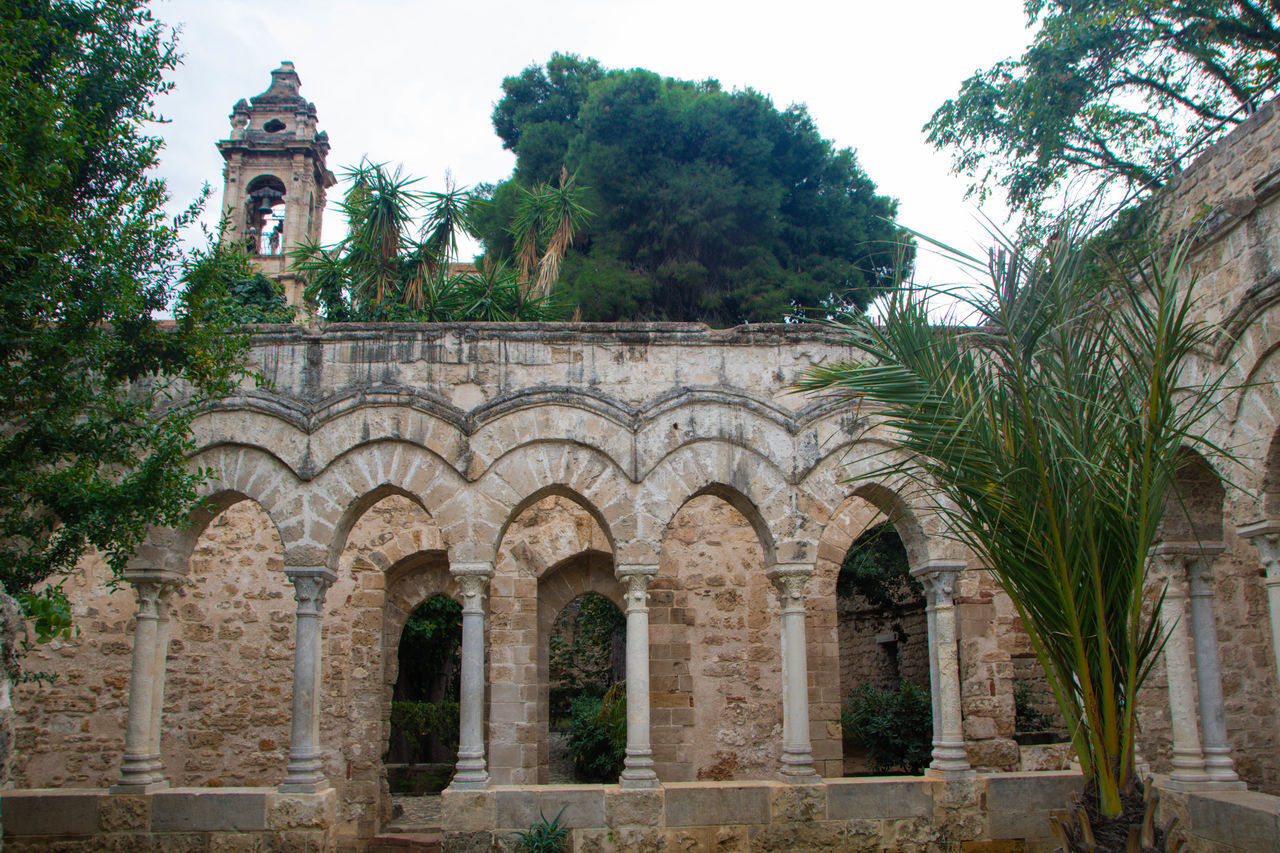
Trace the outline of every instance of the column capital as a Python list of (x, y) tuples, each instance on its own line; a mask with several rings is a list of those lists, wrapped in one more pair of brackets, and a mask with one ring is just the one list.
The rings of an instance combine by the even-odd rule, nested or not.
[[(1268, 586), (1280, 584), (1280, 519), (1268, 519), (1259, 520), (1237, 527), (1237, 534), (1248, 541), (1258, 550)], [(1280, 654), (1280, 647), (1276, 650)]]
[(651, 581), (658, 572), (658, 565), (624, 565), (616, 568), (615, 573), (619, 580), (625, 583), (627, 587), (625, 595), (626, 610), (628, 614), (638, 611), (647, 611), (647, 592)]
[(298, 616), (320, 615), (328, 588), (336, 580), (337, 574), (326, 567), (304, 567), (288, 566), (284, 570), (294, 588), (294, 595), (297, 606), (296, 612)]
[(457, 583), (461, 597), (464, 611), (482, 611), (482, 603), (488, 582), (495, 572), (490, 562), (461, 562), (451, 564), (449, 571)]
[(965, 561), (947, 560), (932, 560), (910, 570), (911, 576), (917, 579), (925, 587), (927, 603), (932, 606), (951, 605), (954, 596), (955, 587), (959, 574), (967, 569), (968, 565)]
[(805, 586), (814, 571), (812, 565), (801, 563), (778, 563), (766, 570), (766, 575), (774, 585), (780, 597), (780, 603), (783, 610), (796, 607), (803, 609)]

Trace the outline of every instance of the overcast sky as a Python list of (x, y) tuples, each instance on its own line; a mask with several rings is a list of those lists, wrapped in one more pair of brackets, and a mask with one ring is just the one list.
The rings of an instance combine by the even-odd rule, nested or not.
[[(927, 146), (920, 127), (975, 69), (1021, 53), (1028, 40), (1021, 0), (932, 0), (725, 2), (718, 0), (543, 0), (536, 2), (353, 0), (157, 0), (152, 9), (163, 22), (179, 27), (183, 63), (173, 77), (175, 89), (158, 104), (169, 124), (160, 131), (167, 142), (161, 167), (176, 205), (194, 198), (205, 181), (216, 190), (208, 218), (216, 220), (223, 162), (213, 143), (229, 133), (228, 114), (235, 101), (261, 93), (281, 60), (294, 61), (304, 96), (317, 105), (319, 124), (331, 137), (330, 169), (357, 163), (362, 156), (403, 166), (431, 189), (441, 187), (447, 169), (461, 186), (509, 177), (515, 157), (503, 149), (489, 122), (503, 79), (559, 51), (597, 58), (607, 68), (643, 67), (666, 76), (695, 80), (717, 78), (725, 89), (750, 87), (769, 96), (778, 108), (804, 102), (823, 136), (856, 151), (861, 165), (883, 193), (899, 199), (901, 223), (967, 249), (977, 246), (982, 232), (973, 204), (964, 200), (965, 180), (950, 173), (950, 157)], [(957, 277), (947, 267), (923, 256), (918, 277), (933, 284)], [(324, 238), (335, 241), (342, 232), (331, 199)], [(992, 205), (982, 212), (999, 221), (1004, 211)]]

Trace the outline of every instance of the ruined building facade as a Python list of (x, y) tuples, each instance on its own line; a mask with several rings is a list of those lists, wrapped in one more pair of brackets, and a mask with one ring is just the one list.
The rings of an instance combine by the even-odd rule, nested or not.
[[(135, 557), (126, 583), (113, 590), (97, 560), (66, 582), (81, 633), (35, 651), (27, 665), (60, 675), (54, 684), (17, 689), (18, 739), (13, 781), (20, 788), (97, 789), (75, 801), (98, 832), (180, 832), (159, 814), (221, 791), (245, 804), (267, 848), (294, 832), (323, 847), (361, 847), (390, 816), (383, 764), (400, 631), (412, 609), (439, 592), (463, 604), (461, 743), (457, 774), (445, 801), (446, 842), (461, 850), (568, 805), (577, 845), (782, 849), (806, 832), (831, 849), (909, 849), (936, 836), (962, 840), (1038, 838), (1047, 833), (1044, 811), (1071, 773), (1023, 773), (1014, 733), (1014, 681), (1031, 654), (1010, 602), (907, 484), (876, 475), (891, 450), (875, 415), (791, 392), (804, 369), (854, 356), (846, 339), (814, 326), (764, 325), (714, 331), (698, 324), (555, 324), (265, 326), (253, 336), (250, 365), (270, 382), (245, 386), (196, 418), (193, 465), (208, 471), (208, 507), (187, 530), (158, 530)], [(1280, 337), (1280, 120), (1269, 106), (1184, 173), (1166, 202), (1178, 225), (1200, 223), (1194, 258), (1207, 314), (1223, 331), (1197, 369), (1230, 372), (1241, 388), (1223, 409), (1214, 437), (1240, 459), (1228, 470), (1195, 460), (1185, 476), (1186, 511), (1152, 559), (1170, 583), (1166, 620), (1174, 638), (1143, 699), (1142, 758), (1182, 789), (1280, 793), (1276, 634), (1280, 629), (1280, 409), (1276, 391)], [(923, 634), (934, 713), (934, 761), (929, 776), (888, 782), (842, 779), (841, 672), (836, 573), (856, 535), (886, 517), (899, 532), (928, 601)], [(627, 614), (628, 751), (620, 786), (539, 787), (547, 781), (547, 632), (562, 607), (589, 590), (610, 598)], [(281, 222), (280, 252), (320, 232), (329, 146), (287, 63), (264, 95), (236, 104), (226, 156), (226, 204), (268, 271), (285, 272), (264, 231)], [(13, 793), (5, 798), (6, 833), (15, 813), (35, 806)], [(119, 817), (134, 802), (150, 817)]]

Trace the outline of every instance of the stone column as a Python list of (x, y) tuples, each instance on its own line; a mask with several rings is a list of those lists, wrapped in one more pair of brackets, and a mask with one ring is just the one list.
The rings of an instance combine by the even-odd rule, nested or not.
[(1159, 617), (1165, 637), (1163, 655), (1167, 679), (1173, 742), (1172, 770), (1169, 781), (1176, 787), (1197, 786), (1208, 781), (1196, 720), (1191, 672), (1191, 661), (1186, 622), (1187, 574), (1185, 567), (1188, 553), (1183, 543), (1163, 543), (1152, 550), (1152, 573), (1154, 578), (1165, 586)]
[(647, 603), (647, 592), (651, 579), (659, 572), (656, 565), (619, 566), (615, 573), (626, 585), (626, 676), (627, 736), (626, 755), (619, 783), (624, 788), (657, 788), (658, 780), (653, 765), (650, 737), (650, 696), (649, 619)]
[(1270, 626), (1276, 669), (1276, 677), (1280, 681), (1280, 521), (1263, 519), (1237, 529), (1238, 534), (1252, 543), (1259, 550), (1261, 565), (1264, 570), (1269, 609)]
[(1187, 561), (1192, 632), (1194, 640), (1198, 697), (1203, 740), (1202, 748), (1206, 773), (1215, 788), (1229, 787), (1243, 789), (1244, 785), (1234, 770), (1225, 719), (1221, 672), (1221, 662), (1217, 638), (1213, 602), (1214, 591), (1213, 572), (1214, 557), (1225, 550), (1223, 543), (1199, 543)]
[(783, 688), (783, 746), (779, 776), (783, 781), (800, 784), (818, 782), (818, 775), (813, 766), (809, 726), (807, 648), (805, 621), (804, 587), (813, 570), (812, 566), (805, 564), (777, 564), (766, 573), (776, 587), (779, 597), (781, 621), (781, 649)]
[(467, 790), (483, 789), (487, 786), (489, 777), (486, 767), (483, 724), (485, 680), (485, 632), (484, 599), (488, 582), (493, 574), (492, 564), (485, 562), (453, 564), (450, 571), (457, 583), (462, 600), (462, 634), (460, 688), (460, 728), (457, 766), (450, 788)]
[(127, 573), (126, 578), (133, 586), (137, 603), (124, 758), (119, 781), (110, 789), (117, 793), (144, 793), (168, 787), (160, 757), (160, 736), (168, 637), (169, 598), (183, 580), (177, 574), (155, 571), (140, 571)]
[(322, 679), (321, 660), (322, 613), (325, 596), (336, 575), (326, 567), (286, 567), (286, 574), (293, 584), (297, 603), (290, 749), (286, 775), (278, 790), (287, 793), (314, 793), (329, 787), (323, 772), (323, 763), (319, 740), (319, 716)]
[(930, 653), (931, 694), (933, 710), (933, 756), (929, 769), (940, 774), (972, 773), (968, 760), (964, 737), (954, 598), (955, 585), (959, 572), (967, 566), (962, 562), (933, 561), (910, 572), (924, 585), (926, 596), (926, 614)]

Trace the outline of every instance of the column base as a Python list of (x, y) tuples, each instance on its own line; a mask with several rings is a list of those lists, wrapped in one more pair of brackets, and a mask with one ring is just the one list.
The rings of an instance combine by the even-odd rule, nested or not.
[(107, 788), (110, 794), (125, 794), (129, 795), (148, 794), (168, 789), (171, 785), (166, 778), (145, 783), (119, 782)]
[(1247, 789), (1246, 783), (1240, 780), (1230, 781), (1217, 781), (1208, 779), (1196, 780), (1186, 780), (1176, 779), (1170, 776), (1161, 783), (1161, 787), (1180, 792), (1233, 791), (1243, 791)]
[(619, 785), (625, 789), (642, 789), (659, 787), (659, 781), (654, 770), (650, 751), (646, 749), (634, 753), (628, 749), (623, 768), (619, 778)]
[(961, 767), (938, 767), (931, 765), (924, 770), (923, 774), (926, 778), (944, 780), (953, 780), (976, 777), (977, 773), (966, 763)]
[(315, 793), (330, 786), (323, 772), (323, 762), (320, 753), (300, 750), (291, 753), (284, 780), (277, 786), (277, 790), (284, 793)]
[(457, 790), (483, 790), (487, 788), (489, 781), (489, 776), (484, 758), (470, 756), (462, 758), (457, 762), (453, 779), (448, 787)]
[(121, 775), (117, 783), (109, 789), (114, 793), (147, 793), (168, 788), (170, 783), (164, 777), (162, 760), (158, 754), (126, 756), (121, 769)]
[(933, 741), (932, 760), (928, 769), (951, 775), (961, 773), (972, 772), (963, 740), (949, 740)]
[(814, 784), (822, 779), (814, 768), (811, 752), (807, 750), (793, 752), (784, 748), (781, 758), (781, 766), (777, 775), (778, 779), (789, 784)]

